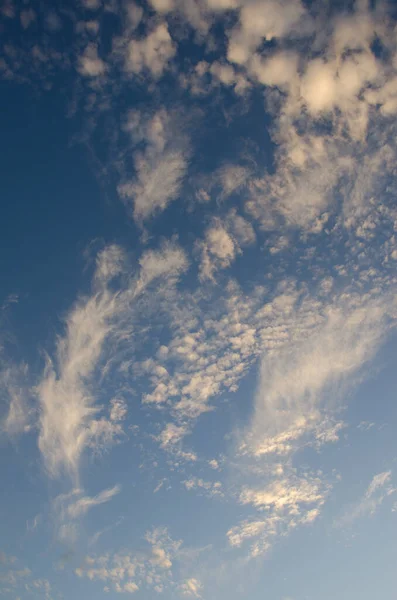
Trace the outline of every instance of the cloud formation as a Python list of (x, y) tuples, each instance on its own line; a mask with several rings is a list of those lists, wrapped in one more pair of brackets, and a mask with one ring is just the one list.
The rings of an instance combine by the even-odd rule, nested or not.
[[(252, 596), (252, 591), (233, 584), (253, 579), (240, 571), (279, 544), (286, 544), (297, 528), (311, 550), (310, 526), (320, 529), (330, 514), (324, 509), (330, 496), (337, 506), (335, 525), (359, 527), (361, 518), (375, 514), (390, 499), (394, 500), (393, 471), (380, 467), (374, 478), (363, 464), (369, 484), (361, 498), (347, 508), (338, 504), (346, 484), (344, 457), (352, 456), (357, 423), (381, 421), (386, 398), (374, 403), (363, 383), (382, 378), (382, 367), (392, 355), (390, 348), (395, 343), (397, 254), (395, 115), (397, 112), (397, 47), (395, 17), (386, 3), (356, 0), (342, 9), (335, 3), (296, 0), (83, 0), (48, 8), (44, 2), (34, 8), (9, 0), (0, 9), (1, 33), (0, 75), (11, 114), (20, 104), (9, 101), (6, 88), (22, 83), (41, 97), (51, 89), (51, 102), (64, 102), (74, 143), (77, 139), (86, 150), (99, 187), (88, 191), (106, 197), (106, 211), (100, 202), (89, 204), (82, 193), (81, 215), (103, 216), (75, 229), (79, 248), (88, 246), (86, 236), (99, 238), (89, 244), (89, 250), (103, 244), (82, 274), (76, 275), (80, 291), (59, 320), (59, 307), (55, 298), (38, 309), (28, 288), (23, 298), (17, 330), (22, 341), (3, 334), (14, 326), (1, 317), (1, 433), (27, 459), (23, 494), (34, 499), (31, 480), (40, 482), (40, 516), (32, 505), (32, 513), (20, 520), (41, 557), (58, 543), (79, 553), (60, 560), (66, 574), (72, 562), (84, 594), (100, 584), (105, 593), (154, 594), (154, 592), (191, 598)], [(2, 553), (0, 582), (6, 596), (24, 591), (49, 598), (56, 595), (47, 573), (37, 576)], [(57, 239), (44, 249), (56, 259), (56, 275), (63, 278), (64, 248), (58, 255)], [(45, 465), (40, 477), (50, 477), (48, 502), (40, 478), (31, 476), (36, 465)], [(23, 339), (23, 330), (38, 317), (34, 333), (41, 339)], [(9, 474), (4, 486), (16, 495), (19, 488)], [(45, 540), (47, 516), (52, 517), (52, 540)], [(191, 547), (178, 539), (185, 526)], [(74, 170), (59, 164), (73, 184)], [(386, 455), (395, 451), (390, 443), (381, 447)], [(32, 197), (42, 197), (32, 182)], [(26, 127), (26, 147), (30, 148), (29, 127)], [(19, 267), (12, 263), (12, 283)], [(190, 528), (199, 514), (200, 528)], [(326, 539), (334, 544), (334, 528)], [(122, 517), (111, 512), (120, 506)]]
[(90, 296), (79, 300), (66, 319), (64, 336), (58, 339), (55, 360), (48, 358), (42, 378), (37, 387), (37, 394), (40, 410), (40, 424), (39, 447), (50, 475), (54, 477), (65, 471), (77, 480), (80, 459), (85, 449), (114, 443), (123, 431), (120, 421), (125, 417), (124, 404), (112, 399), (109, 418), (100, 415), (102, 409), (92, 391), (94, 382), (103, 367), (103, 354), (107, 352), (106, 341), (113, 337), (123, 336), (123, 321), (129, 314), (130, 307), (153, 281), (162, 277), (173, 279), (186, 269), (187, 263), (183, 253), (177, 246), (169, 245), (159, 251), (151, 250), (143, 254), (140, 260), (140, 270), (123, 292), (112, 292), (107, 285), (120, 268), (120, 253), (112, 246), (100, 254), (94, 279), (100, 287)]

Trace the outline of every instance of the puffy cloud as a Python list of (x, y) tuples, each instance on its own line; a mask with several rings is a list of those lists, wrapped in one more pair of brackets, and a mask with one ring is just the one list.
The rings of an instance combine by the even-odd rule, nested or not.
[(124, 420), (127, 414), (127, 406), (125, 401), (121, 399), (118, 398), (111, 400), (110, 416), (109, 416), (111, 421), (120, 422)]
[(239, 64), (243, 64), (247, 62), (253, 53), (263, 40), (269, 41), (275, 38), (281, 38), (289, 34), (294, 28), (297, 29), (297, 25), (305, 13), (305, 9), (299, 0), (287, 1), (278, 2), (274, 0), (266, 0), (262, 2), (254, 2), (245, 4), (240, 11), (239, 24), (230, 36), (228, 50), (228, 59), (232, 62)]
[(253, 227), (250, 222), (240, 215), (238, 215), (236, 210), (232, 209), (228, 214), (226, 218), (226, 222), (227, 228), (231, 233), (240, 246), (244, 247), (256, 243), (256, 235)]
[(195, 578), (189, 578), (182, 583), (179, 587), (180, 590), (183, 596), (188, 596), (197, 598), (201, 598), (201, 594), (202, 586), (201, 582)]
[(166, 23), (161, 23), (150, 33), (144, 38), (140, 40), (131, 40), (128, 45), (125, 67), (127, 71), (138, 74), (147, 69), (155, 79), (161, 77), (167, 68), (170, 61), (174, 56), (176, 52), (176, 47), (169, 33), (168, 28)]
[(150, 0), (150, 3), (155, 10), (159, 12), (165, 12), (163, 13), (170, 12), (175, 6), (175, 1), (173, 0)]
[(337, 88), (335, 78), (335, 68), (319, 59), (311, 62), (302, 80), (301, 89), (302, 96), (305, 100), (309, 110), (315, 113), (329, 110), (333, 108), (337, 92)]
[(251, 557), (256, 557), (268, 551), (274, 541), (280, 536), (284, 536), (299, 525), (307, 525), (313, 523), (320, 513), (320, 508), (324, 503), (330, 487), (318, 478), (305, 474), (298, 477), (294, 472), (284, 473), (284, 470), (282, 476), (275, 479), (263, 488), (244, 488), (240, 495), (240, 503), (254, 506), (260, 511), (266, 512), (265, 517), (246, 520), (229, 530), (227, 534), (231, 546), (239, 547), (247, 542), (251, 543), (250, 550)]
[(134, 593), (139, 590), (139, 588), (135, 582), (130, 581), (125, 583), (122, 589), (126, 592), (129, 593)]
[(220, 168), (216, 174), (216, 178), (219, 179), (219, 184), (221, 188), (220, 200), (226, 199), (231, 196), (234, 192), (238, 191), (245, 185), (250, 174), (250, 170), (246, 167), (241, 165), (235, 165), (229, 164)]
[(145, 142), (147, 148), (142, 152), (136, 151), (134, 155), (136, 174), (135, 179), (128, 180), (119, 185), (118, 189), (122, 198), (134, 201), (134, 216), (137, 221), (144, 221), (161, 212), (178, 196), (188, 164), (188, 143), (182, 132), (177, 130), (178, 125), (171, 114), (163, 109), (157, 112), (152, 118), (146, 119), (136, 113), (130, 113), (125, 129), (130, 133), (134, 143)]
[[(277, 537), (316, 520), (329, 490), (327, 478), (291, 468), (296, 451), (307, 445), (316, 447), (337, 441), (344, 424), (336, 419), (341, 393), (361, 379), (364, 369), (386, 338), (395, 316), (394, 285), (389, 262), (396, 255), (394, 234), (396, 214), (393, 208), (394, 127), (388, 117), (397, 111), (395, 48), (374, 15), (352, 8), (353, 16), (328, 20), (322, 32), (313, 30), (320, 22), (311, 19), (309, 3), (230, 0), (151, 0), (151, 7), (159, 13), (179, 12), (168, 21), (183, 38), (186, 22), (195, 28), (197, 36), (208, 31), (225, 10), (235, 11), (227, 23), (236, 23), (226, 34), (230, 64), (216, 45), (217, 61), (195, 64), (197, 93), (214, 93), (208, 106), (225, 108), (227, 122), (249, 106), (246, 98), (233, 101), (233, 110), (223, 106), (224, 87), (265, 86), (275, 152), (273, 168), (266, 173), (253, 151), (249, 164), (227, 164), (202, 179), (200, 211), (214, 208), (208, 201), (214, 196), (224, 217), (208, 219), (198, 246), (200, 280), (215, 280), (220, 271), (232, 265), (244, 247), (265, 239), (257, 262), (267, 268), (249, 281), (237, 270), (233, 274), (241, 285), (231, 281), (213, 292), (210, 286), (173, 286), (188, 267), (187, 256), (174, 242), (146, 252), (137, 260), (139, 270), (131, 275), (123, 249), (111, 244), (98, 255), (92, 291), (71, 308), (36, 389), (39, 408), (39, 446), (50, 475), (68, 471), (77, 485), (80, 460), (85, 451), (109, 446), (122, 435), (127, 409), (125, 389), (135, 386), (147, 410), (161, 409), (161, 429), (153, 417), (153, 436), (162, 449), (182, 459), (199, 462), (195, 454), (182, 451), (182, 444), (199, 416), (215, 408), (217, 397), (237, 391), (240, 380), (258, 359), (262, 367), (250, 428), (242, 433), (239, 459), (246, 464), (250, 479), (255, 467), (263, 476), (260, 481), (244, 481), (237, 495), (241, 511), (251, 515), (227, 533), (232, 547), (248, 543), (254, 557), (269, 548)], [(191, 154), (181, 117), (162, 107), (149, 113), (130, 112), (121, 132), (115, 130), (111, 140), (127, 137), (127, 151), (116, 155), (117, 166), (124, 175), (118, 192), (131, 205), (136, 221), (142, 225), (180, 196)], [(157, 106), (164, 88), (159, 85), (178, 49), (163, 18), (129, 3), (120, 13), (126, 24), (121, 44), (124, 73), (113, 73), (115, 51), (104, 64), (95, 45), (76, 44), (84, 53), (76, 59), (80, 75), (90, 77), (91, 99), (104, 110), (123, 95), (125, 81), (134, 86), (150, 81), (150, 102)], [(134, 593), (150, 580), (150, 590), (159, 592), (177, 560), (177, 550), (153, 534), (146, 555), (108, 555), (87, 560), (77, 574), (105, 582), (112, 591)], [(20, 374), (4, 382), (11, 402), (2, 428), (12, 433), (30, 428), (34, 418)], [(63, 539), (72, 539), (77, 529), (71, 521), (116, 493), (116, 487), (91, 497), (79, 489), (61, 502), (66, 516), (60, 528)], [(387, 471), (373, 479), (356, 514), (372, 513), (392, 487)], [(184, 478), (184, 488), (208, 495), (224, 494), (221, 482), (206, 481), (199, 475)], [(184, 594), (199, 597), (202, 585), (193, 577), (176, 586)], [(371, 48), (375, 33), (388, 49), (386, 58), (374, 55)], [(111, 92), (99, 90), (96, 78), (106, 73)], [(216, 44), (211, 31), (206, 41), (209, 61)], [(85, 0), (86, 8), (98, 9), (100, 2)], [(97, 22), (78, 31), (97, 31)], [(136, 324), (143, 315), (144, 324), (136, 334)], [(295, 38), (304, 37), (301, 53)], [(193, 85), (183, 88), (184, 99)], [(149, 33), (138, 37), (147, 24)], [(218, 461), (207, 463), (218, 470)], [(37, 48), (31, 56), (43, 56)], [(154, 287), (160, 277), (158, 296)], [(292, 283), (291, 270), (299, 281)]]
[(145, 541), (148, 546), (148, 551), (142, 551), (107, 554), (100, 556), (86, 556), (84, 563), (75, 571), (79, 578), (86, 577), (92, 581), (98, 580), (105, 583), (119, 593), (125, 592), (134, 593), (139, 590), (145, 590), (149, 592), (155, 591), (159, 592), (173, 585), (172, 574), (173, 561), (177, 559), (182, 542), (174, 540), (170, 537), (166, 528), (159, 528), (146, 532)]
[(237, 8), (239, 5), (239, 0), (206, 0), (206, 2), (209, 8), (213, 10), (229, 10)]
[(220, 468), (220, 466), (218, 460), (214, 459), (212, 459), (208, 461), (209, 466), (214, 470), (219, 470)]
[(246, 187), (251, 171), (248, 167), (241, 165), (231, 163), (225, 164), (221, 167), (217, 169), (209, 176), (203, 177), (198, 181), (199, 187), (196, 193), (197, 199), (202, 202), (209, 202), (214, 196), (218, 202), (222, 202), (228, 199), (232, 199), (237, 193), (241, 193)]
[(200, 478), (193, 477), (189, 479), (184, 481), (183, 480), (183, 484), (188, 491), (194, 490), (200, 492), (204, 493), (210, 497), (219, 496), (223, 496), (222, 485), (220, 481), (212, 482), (206, 481)]
[[(242, 523), (238, 526), (231, 529), (227, 533), (230, 545), (236, 547), (240, 547), (246, 540), (250, 540), (257, 537), (263, 532), (266, 527), (266, 522), (262, 520), (256, 521), (246, 521)], [(269, 545), (265, 543), (264, 549), (268, 549)]]
[[(275, 173), (256, 178), (250, 184), (251, 197), (246, 204), (248, 211), (259, 220), (263, 229), (278, 231), (287, 227), (311, 233), (319, 233), (324, 230), (325, 224), (339, 213), (340, 205), (337, 198), (347, 207), (351, 206), (352, 189), (360, 187), (361, 219), (363, 210), (369, 212), (374, 180), (383, 181), (390, 168), (388, 160), (379, 164), (378, 158), (384, 147), (391, 153), (387, 139), (393, 135), (391, 122), (382, 121), (383, 117), (393, 114), (395, 104), (395, 87), (394, 44), (391, 40), (392, 34), (380, 12), (367, 10), (362, 4), (353, 15), (338, 16), (330, 20), (328, 31), (316, 38), (316, 51), (300, 53), (289, 45), (280, 43), (278, 48), (259, 53), (245, 45), (244, 68), (249, 78), (267, 86), (268, 106), (273, 115), (273, 138), (277, 145)], [(393, 48), (389, 60), (374, 52), (371, 44), (376, 35), (387, 48)], [(301, 32), (303, 36), (311, 35), (316, 24), (307, 13), (303, 18)], [(344, 225), (350, 226), (351, 222), (344, 207), (339, 218)], [(364, 160), (366, 176), (356, 177)], [(288, 35), (290, 41), (296, 33), (292, 30)]]
[(83, 5), (85, 9), (90, 10), (96, 10), (100, 8), (101, 4), (101, 0), (82, 0)]
[(48, 580), (44, 578), (35, 578), (35, 574), (27, 567), (22, 566), (16, 556), (7, 556), (4, 552), (0, 552), (0, 591), (1, 595), (8, 596), (15, 598), (21, 598), (26, 592), (30, 595), (38, 597), (38, 595), (45, 600), (51, 600), (55, 591)]
[(163, 448), (177, 444), (186, 436), (188, 432), (188, 428), (185, 426), (179, 426), (173, 423), (168, 423), (161, 433), (158, 438)]
[(213, 227), (208, 229), (206, 233), (206, 238), (208, 245), (210, 253), (215, 257), (221, 260), (226, 261), (229, 265), (229, 261), (233, 259), (235, 252), (233, 242), (232, 240), (225, 230), (221, 227)]
[(185, 253), (180, 247), (173, 243), (166, 243), (158, 250), (148, 250), (142, 254), (139, 260), (141, 270), (137, 285), (138, 291), (147, 286), (154, 280), (162, 276), (167, 275), (170, 277), (178, 277), (185, 272), (188, 266), (188, 261)]
[(301, 505), (312, 505), (317, 503), (323, 499), (323, 494), (320, 490), (320, 483), (316, 481), (305, 480), (299, 481), (295, 484), (288, 480), (277, 480), (264, 489), (245, 489), (240, 495), (240, 502), (243, 504), (250, 504), (261, 510), (266, 510), (273, 509), (277, 512), (286, 510), (289, 514), (299, 514)]
[(279, 51), (268, 58), (262, 58), (257, 54), (253, 56), (249, 64), (249, 69), (250, 75), (255, 77), (262, 85), (273, 86), (289, 90), (294, 83), (296, 84), (298, 74), (299, 58), (298, 54), (291, 51)]
[(143, 156), (136, 158), (137, 177), (137, 181), (131, 183), (127, 183), (119, 186), (119, 192), (123, 198), (134, 198), (134, 214), (136, 218), (144, 220), (159, 212), (161, 212), (167, 207), (169, 203), (177, 198), (187, 166), (186, 159), (181, 152), (175, 151), (171, 151), (160, 157), (150, 160)]
[(83, 54), (78, 61), (78, 71), (83, 75), (87, 77), (96, 77), (100, 76), (104, 74), (106, 70), (106, 64), (98, 55), (98, 50), (96, 44), (89, 44), (86, 48)]
[(214, 223), (214, 225), (207, 229), (205, 236), (205, 240), (201, 245), (200, 279), (204, 280), (208, 279), (214, 281), (214, 275), (216, 271), (227, 268), (234, 260), (237, 250), (236, 246), (232, 238), (223, 226), (219, 223)]
[(333, 110), (337, 106), (348, 113), (353, 103), (360, 106), (360, 102), (357, 97), (361, 90), (369, 83), (374, 82), (378, 75), (380, 69), (371, 53), (366, 54), (345, 58), (338, 66), (337, 62), (328, 62), (318, 59), (309, 62), (307, 69), (302, 78), (300, 90), (305, 104), (310, 112), (315, 115)]

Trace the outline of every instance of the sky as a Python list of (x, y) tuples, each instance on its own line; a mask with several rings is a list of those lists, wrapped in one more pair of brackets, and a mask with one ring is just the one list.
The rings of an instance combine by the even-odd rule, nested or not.
[(395, 600), (397, 541), (396, 336), (397, 300), (397, 4), (372, 0), (1, 0), (0, 5), (0, 180), (1, 184), (0, 255), (0, 598), (15, 600), (109, 599), (210, 600)]

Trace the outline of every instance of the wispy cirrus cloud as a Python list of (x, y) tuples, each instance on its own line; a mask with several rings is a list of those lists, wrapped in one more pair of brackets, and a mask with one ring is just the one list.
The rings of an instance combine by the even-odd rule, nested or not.
[(254, 441), (254, 453), (258, 455), (271, 452), (271, 446), (276, 453), (282, 449), (284, 443), (293, 443), (307, 432), (314, 432), (328, 410), (333, 411), (338, 407), (337, 399), (345, 385), (351, 381), (355, 384), (355, 377), (383, 343), (392, 326), (395, 308), (392, 298), (360, 300), (353, 296), (341, 300), (333, 305), (324, 306), (318, 323), (311, 327), (310, 335), (304, 335), (294, 343), (284, 347), (278, 352), (273, 352), (262, 359), (262, 370), (252, 425), (252, 434)]
[(340, 518), (336, 519), (335, 524), (338, 527), (352, 526), (355, 521), (362, 518), (374, 515), (385, 500), (397, 491), (397, 488), (392, 486), (392, 471), (384, 471), (374, 476), (369, 485), (362, 498), (356, 503), (347, 508), (345, 512)]
[(88, 496), (84, 496), (69, 505), (67, 509), (68, 515), (72, 518), (76, 518), (84, 514), (94, 507), (107, 502), (110, 500), (122, 490), (119, 486), (115, 486), (103, 491), (93, 497)]
[(32, 397), (30, 389), (30, 376), (27, 364), (18, 366), (12, 365), (6, 365), (0, 373), (0, 387), (2, 394), (6, 399), (7, 405), (6, 413), (0, 424), (0, 431), (10, 436), (14, 436), (23, 433), (29, 432), (33, 427), (37, 416), (35, 407), (32, 401)]
[(120, 253), (111, 247), (101, 253), (94, 280), (97, 286), (92, 295), (79, 300), (66, 319), (64, 336), (58, 339), (55, 359), (48, 358), (42, 378), (37, 387), (37, 395), (40, 413), (39, 430), (39, 447), (49, 474), (54, 477), (65, 471), (73, 477), (77, 477), (82, 453), (88, 448), (111, 444), (122, 434), (120, 419), (125, 417), (125, 406), (111, 401), (109, 418), (100, 415), (102, 408), (92, 390), (95, 378), (106, 350), (106, 341), (111, 337), (122, 335), (123, 319), (128, 317), (130, 307), (153, 281), (162, 277), (174, 279), (187, 268), (186, 256), (178, 247), (170, 245), (159, 251), (150, 250), (142, 255), (138, 274), (121, 293), (112, 291), (108, 286), (109, 280), (120, 271)]

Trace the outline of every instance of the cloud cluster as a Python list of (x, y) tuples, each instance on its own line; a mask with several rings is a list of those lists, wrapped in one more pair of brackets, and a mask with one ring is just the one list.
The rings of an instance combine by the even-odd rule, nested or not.
[(154, 78), (159, 78), (167, 67), (169, 62), (174, 56), (176, 52), (175, 46), (169, 33), (166, 23), (161, 23), (154, 30), (141, 40), (132, 40), (129, 42), (125, 67), (128, 72), (139, 74), (145, 69), (149, 70), (151, 74)]
[(176, 586), (172, 570), (174, 561), (178, 560), (182, 542), (173, 540), (169, 535), (166, 528), (158, 528), (146, 532), (145, 539), (148, 549), (144, 551), (117, 553), (112, 555), (94, 556), (87, 556), (83, 564), (75, 571), (80, 578), (87, 577), (90, 581), (100, 580), (104, 586), (104, 591), (114, 590), (116, 592), (134, 593), (143, 589), (160, 593), (168, 588), (172, 588)]
[[(141, 447), (149, 440), (171, 465), (182, 463), (194, 469), (200, 461), (199, 450), (184, 447), (199, 417), (216, 409), (219, 398), (238, 401), (239, 382), (259, 363), (259, 377), (247, 426), (239, 428), (228, 460), (241, 471), (230, 488), (222, 481), (207, 481), (199, 473), (183, 474), (182, 485), (190, 492), (236, 500), (240, 515), (226, 532), (229, 545), (257, 557), (299, 526), (315, 522), (331, 490), (329, 473), (309, 471), (298, 463), (298, 451), (336, 443), (347, 426), (339, 415), (349, 391), (369, 374), (371, 362), (395, 328), (396, 307), (397, 213), (395, 195), (397, 84), (397, 48), (394, 24), (388, 18), (385, 4), (359, 1), (342, 14), (328, 3), (304, 3), (297, 0), (154, 0), (140, 5), (84, 0), (74, 11), (42, 15), (42, 8), (17, 11), (11, 1), (3, 4), (0, 19), (17, 19), (24, 38), (43, 21), (47, 33), (27, 48), (5, 42), (0, 67), (3, 78), (52, 85), (54, 71), (72, 69), (76, 80), (74, 107), (83, 106), (87, 117), (86, 143), (92, 148), (99, 127), (109, 117), (109, 160), (100, 175), (117, 172), (117, 191), (145, 236), (136, 245), (136, 265), (117, 243), (98, 252), (90, 290), (75, 300), (33, 386), (27, 366), (3, 368), (0, 383), (7, 404), (0, 430), (9, 435), (30, 431), (38, 434), (38, 445), (47, 473), (55, 479), (66, 475), (72, 482), (71, 491), (53, 501), (60, 539), (75, 540), (78, 519), (118, 495), (119, 485), (89, 497), (79, 482), (85, 454), (102, 451), (125, 439), (132, 390), (150, 416)], [(166, 530), (152, 530), (146, 535), (147, 551), (111, 553), (86, 559), (76, 575), (103, 583), (105, 591), (134, 593), (142, 589), (161, 592), (168, 586), (186, 597), (201, 598), (204, 584), (196, 577), (174, 577), (172, 570), (182, 543), (171, 540)], [(213, 127), (212, 115), (222, 115), (225, 130), (243, 119), (249, 136), (250, 117), (264, 121), (271, 116), (270, 140), (239, 140), (238, 152), (231, 159), (225, 144), (213, 145), (194, 126)], [(389, 470), (374, 477), (363, 498), (340, 519), (343, 525), (374, 512), (394, 490)], [(47, 40), (66, 23), (77, 35), (69, 52), (61, 53)], [(185, 188), (194, 190), (190, 211), (169, 210), (160, 226), (152, 221), (178, 202), (182, 205)], [(156, 248), (138, 246), (150, 242), (152, 231), (184, 239), (185, 250), (176, 244), (175, 237)], [(29, 574), (22, 569), (3, 576), (10, 587)], [(103, 32), (108, 15), (118, 24), (109, 40)], [(31, 585), (49, 596), (50, 589), (43, 579)], [(189, 252), (196, 265), (178, 287), (189, 266)], [(257, 114), (255, 99), (267, 107)], [(208, 465), (220, 469), (215, 458)]]
[(29, 568), (21, 566), (15, 556), (9, 556), (0, 550), (0, 595), (7, 597), (22, 597), (19, 595), (27, 592), (34, 597), (39, 597), (45, 600), (52, 600), (54, 591), (48, 579), (44, 578), (37, 578)]
[(240, 504), (253, 506), (261, 513), (266, 512), (265, 516), (258, 515), (255, 519), (248, 519), (230, 529), (227, 534), (230, 545), (234, 547), (239, 547), (245, 543), (250, 543), (250, 557), (256, 557), (269, 550), (274, 540), (279, 536), (285, 535), (298, 526), (313, 523), (318, 516), (327, 496), (329, 488), (320, 478), (307, 474), (298, 477), (293, 473), (285, 473), (282, 468), (282, 476), (274, 480), (263, 488), (244, 488), (239, 497)]

